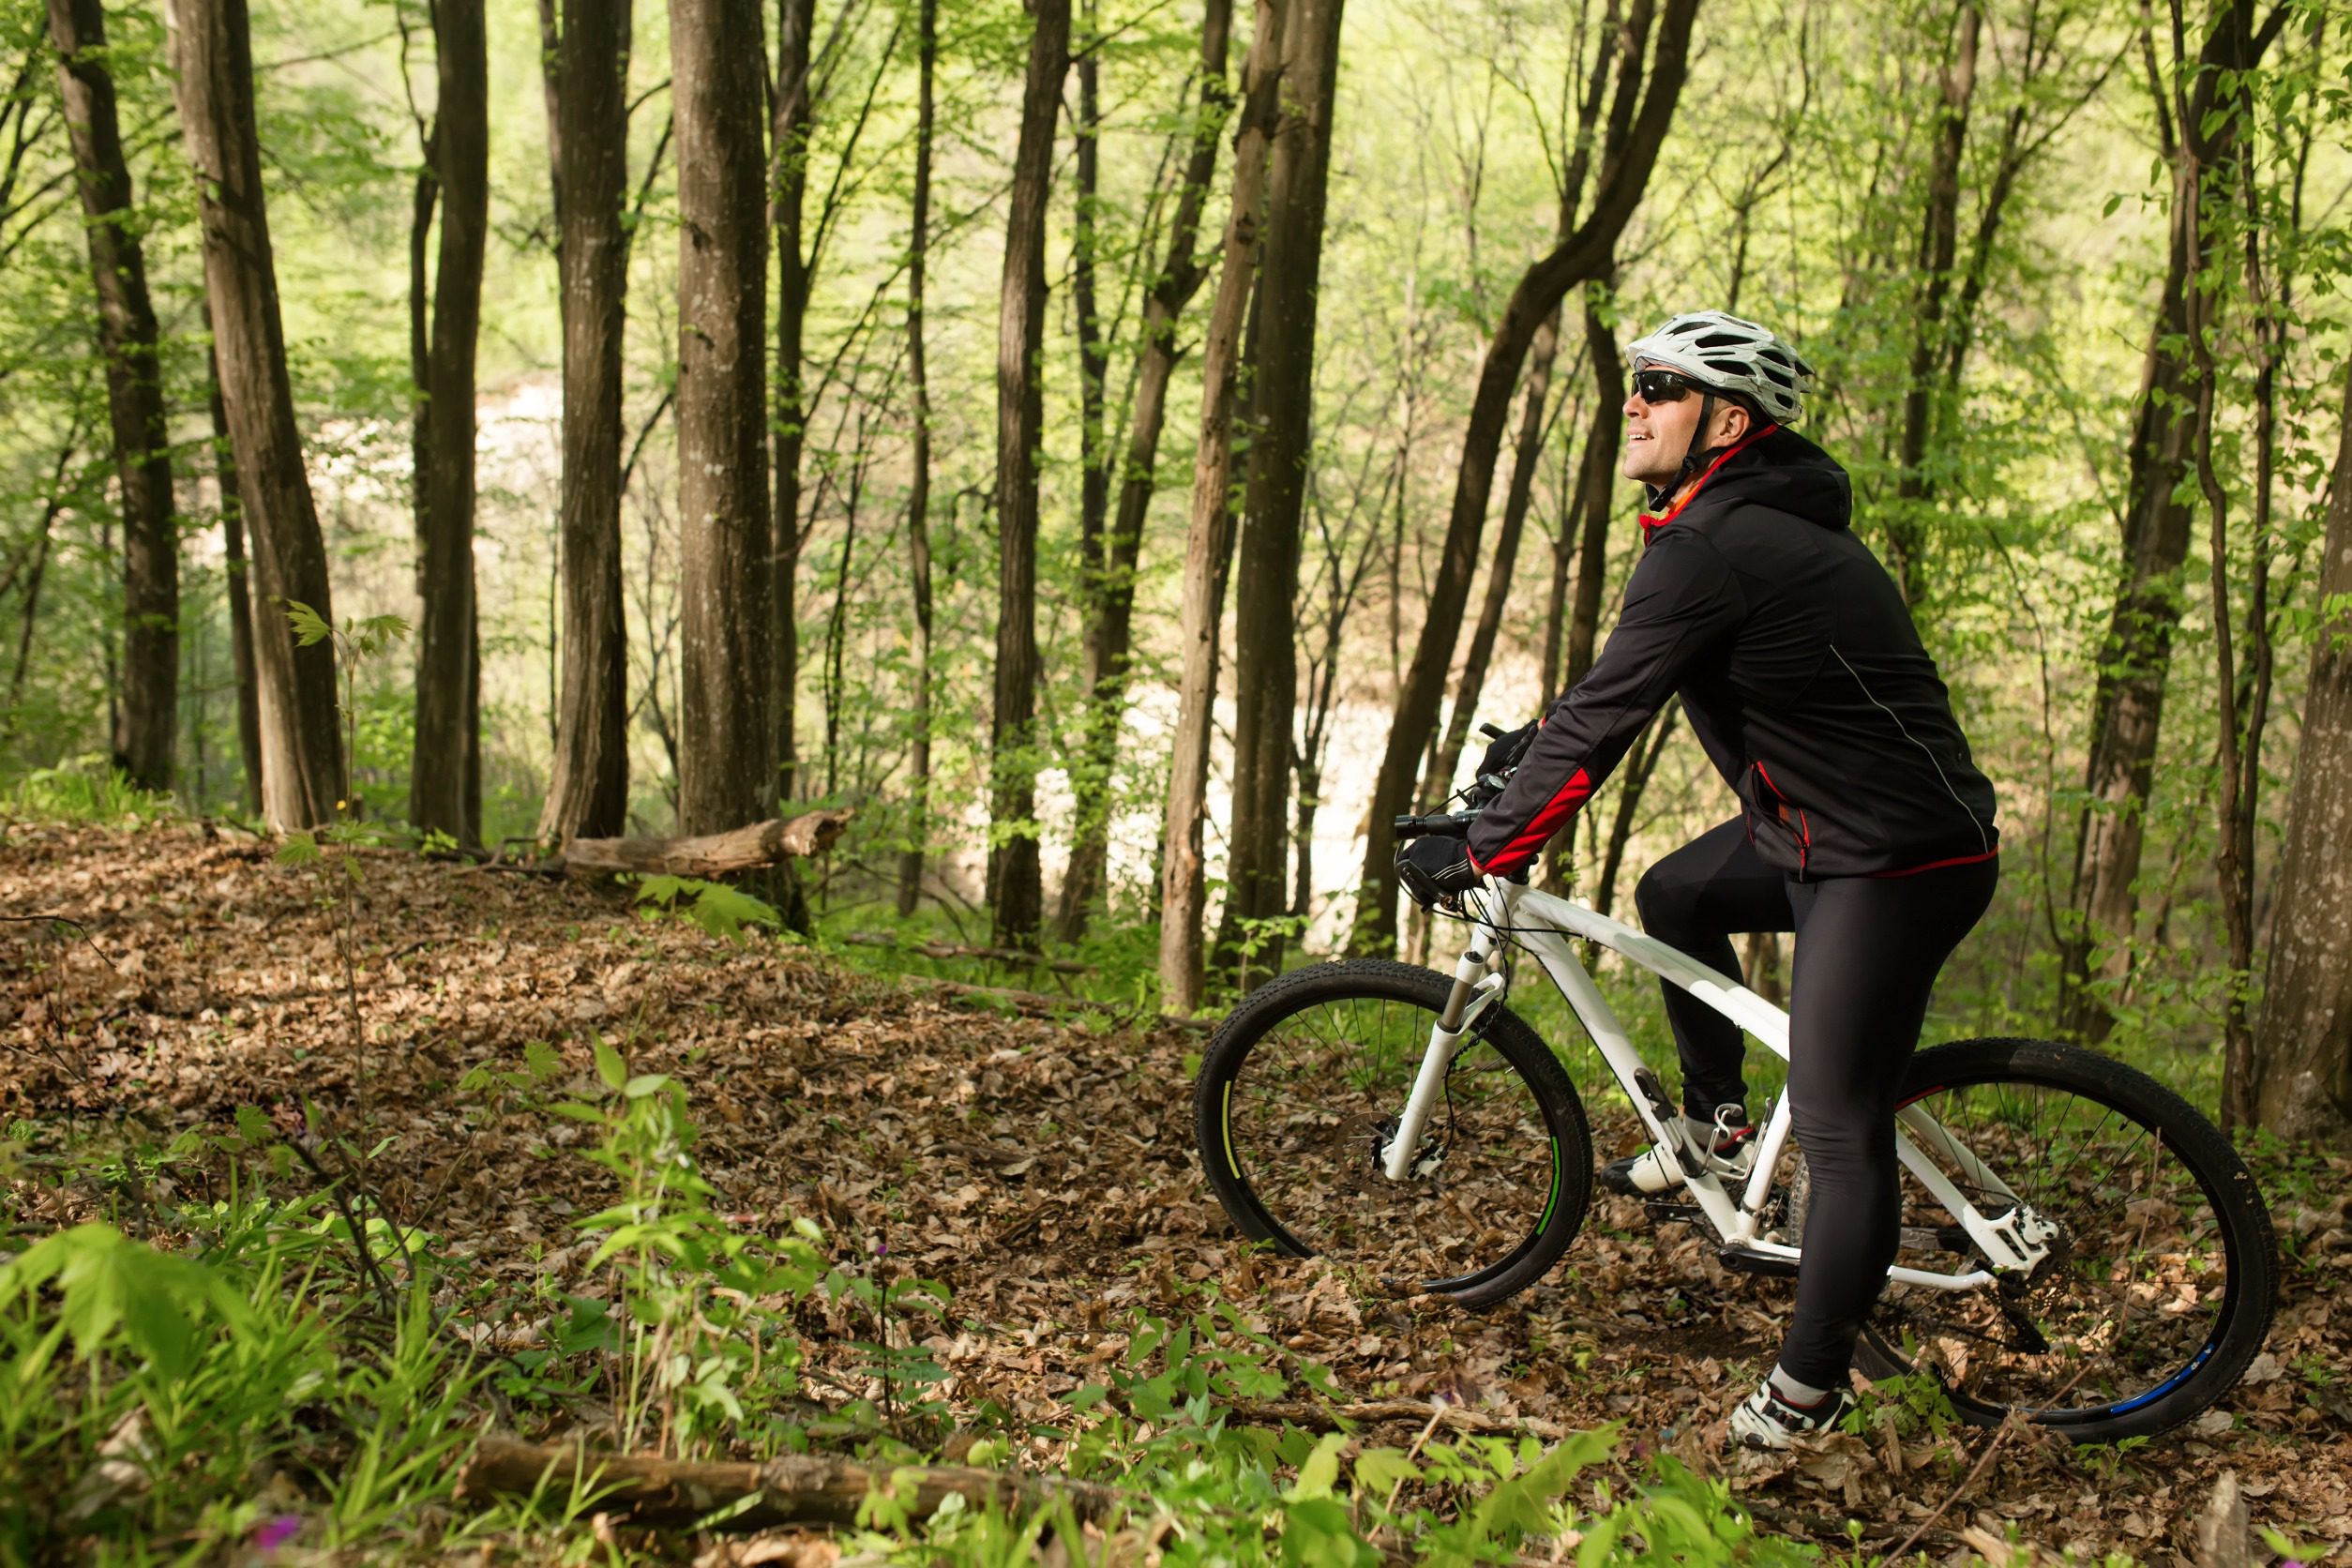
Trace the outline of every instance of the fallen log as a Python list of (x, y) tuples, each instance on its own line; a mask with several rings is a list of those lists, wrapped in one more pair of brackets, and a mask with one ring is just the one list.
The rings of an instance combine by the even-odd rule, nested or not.
[(1388, 1423), (1418, 1425), (1434, 1420), (1443, 1426), (1476, 1435), (1509, 1437), (1531, 1436), (1545, 1441), (1558, 1441), (1575, 1434), (1576, 1429), (1538, 1417), (1503, 1417), (1460, 1405), (1410, 1399), (1392, 1399), (1333, 1404), (1305, 1400), (1236, 1400), (1227, 1409), (1229, 1420), (1254, 1425), (1293, 1425), (1308, 1430), (1341, 1430), (1341, 1424), (1368, 1425)]
[(906, 942), (883, 932), (852, 932), (841, 939), (845, 943), (883, 948), (937, 959), (966, 959), (998, 961), (1069, 974), (1087, 974), (1094, 972), (1094, 967), (1074, 959), (1055, 958), (1018, 949), (929, 942)]
[(785, 858), (812, 856), (830, 849), (854, 813), (848, 809), (824, 809), (807, 813), (788, 821), (774, 820), (718, 834), (671, 838), (576, 838), (562, 857), (562, 867), (567, 874), (589, 875), (626, 872), (675, 875), (715, 880), (773, 865)]
[(460, 1471), (456, 1490), (459, 1500), (477, 1503), (499, 1498), (534, 1496), (546, 1482), (580, 1478), (598, 1491), (597, 1508), (651, 1526), (694, 1524), (720, 1509), (731, 1510), (719, 1528), (737, 1530), (802, 1524), (852, 1525), (868, 1492), (889, 1487), (912, 1518), (929, 1517), (952, 1496), (978, 1507), (991, 1502), (1009, 1510), (1062, 1503), (1081, 1522), (1103, 1519), (1132, 1500), (1114, 1487), (1055, 1477), (953, 1466), (872, 1466), (820, 1455), (784, 1455), (765, 1463), (675, 1461), (650, 1455), (590, 1453), (573, 1445), (545, 1446), (490, 1435)]

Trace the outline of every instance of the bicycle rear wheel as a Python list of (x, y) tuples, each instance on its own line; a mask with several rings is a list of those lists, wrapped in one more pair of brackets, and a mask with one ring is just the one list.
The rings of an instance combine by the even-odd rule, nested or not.
[[(2154, 1079), (2099, 1053), (2049, 1042), (1988, 1038), (1938, 1047), (1914, 1058), (1903, 1104), (1930, 1115), (1950, 1139), (1907, 1124), (1911, 1140), (1990, 1219), (2011, 1209), (2009, 1191), (2058, 1228), (2048, 1258), (2028, 1275), (2006, 1274), (1996, 1287), (1965, 1293), (1891, 1284), (1867, 1325), (1856, 1358), (1867, 1376), (1925, 1371), (1939, 1380), (1963, 1417), (1991, 1424), (2016, 1410), (2079, 1441), (2104, 1441), (2162, 1432), (2202, 1412), (2238, 1381), (2267, 1334), (2277, 1293), (2277, 1255), (2266, 1208), (2244, 1164), (2210, 1122)], [(1983, 1261), (1951, 1215), (1907, 1169), (1903, 1176), (1903, 1264), (1951, 1273)]]
[(1409, 1178), (1392, 1183), (1379, 1168), (1378, 1152), (1391, 1140), (1453, 983), (1444, 974), (1398, 963), (1360, 959), (1298, 970), (1251, 992), (1222, 1023), (1205, 1054), (1195, 1094), (1196, 1133), (1206, 1174), (1227, 1212), (1244, 1234), (1296, 1256), (1326, 1256), (1398, 1292), (1439, 1292), (1473, 1307), (1498, 1302), (1540, 1279), (1574, 1238), (1589, 1201), (1592, 1165), (1586, 1116), (1562, 1066), (1523, 1019), (1498, 1005), (1481, 1018), (1455, 1059)]

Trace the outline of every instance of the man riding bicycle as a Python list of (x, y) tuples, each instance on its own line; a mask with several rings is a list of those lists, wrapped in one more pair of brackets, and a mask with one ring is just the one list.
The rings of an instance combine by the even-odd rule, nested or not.
[[(1632, 346), (1623, 475), (1647, 486), (1644, 551), (1629, 581), (1618, 624), (1590, 672), (1532, 724), (1494, 743), (1479, 771), (1511, 776), (1461, 838), (1420, 837), (1399, 852), (1407, 888), (1425, 902), (1522, 873), (1598, 786), (1666, 699), (1679, 693), (1700, 745), (1742, 802), (1742, 813), (1660, 859), (1639, 882), (1636, 902), (1647, 931), (1726, 974), (1739, 974), (1732, 933), (1793, 931), (1787, 1093), (1812, 1181), (1793, 1319), (1773, 1370), (1729, 1421), (1736, 1440), (1771, 1448), (1832, 1425), (1844, 1411), (1854, 1345), (1899, 1247), (1895, 1100), (1940, 966), (1987, 908), (1998, 875), (1994, 789), (1979, 770), (1894, 581), (1851, 530), (1848, 476), (1817, 445), (1793, 431), (1812, 370), (1766, 327), (1716, 310), (1680, 315)], [(1682, 1068), (1682, 1114), (1718, 1175), (1744, 1176), (1756, 1160), (1738, 1026), (1669, 983), (1661, 985)], [(1607, 1167), (1604, 1183), (1629, 1195), (1664, 1195), (1683, 1181), (1670, 1155), (1658, 1149)]]

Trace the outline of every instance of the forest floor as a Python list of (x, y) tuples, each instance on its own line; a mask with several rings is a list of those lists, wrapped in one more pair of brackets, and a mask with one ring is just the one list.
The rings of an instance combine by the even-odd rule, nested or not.
[[(474, 1271), (524, 1288), (594, 1289), (572, 1222), (611, 1201), (611, 1180), (586, 1160), (549, 1157), (580, 1129), (488, 1114), (454, 1088), (470, 1067), (520, 1063), (527, 1041), (548, 1041), (584, 1080), (595, 1031), (623, 1048), (632, 1071), (672, 1073), (688, 1086), (719, 1205), (779, 1232), (797, 1214), (818, 1222), (837, 1259), (942, 1282), (954, 1301), (931, 1338), (955, 1410), (994, 1400), (1030, 1420), (1068, 1422), (1063, 1397), (1122, 1353), (1138, 1313), (1189, 1314), (1210, 1286), (1303, 1362), (1321, 1363), (1353, 1396), (1454, 1397), (1490, 1416), (1581, 1427), (1622, 1422), (1631, 1455), (1661, 1445), (1731, 1484), (1770, 1527), (1849, 1550), (1848, 1519), (1882, 1552), (1935, 1514), (1922, 1545), (1938, 1553), (2020, 1537), (2044, 1547), (2168, 1562), (2193, 1559), (2196, 1520), (2224, 1469), (2239, 1475), (2254, 1520), (2341, 1562), (2352, 1556), (2352, 1251), (2320, 1202), (2345, 1189), (2346, 1160), (2296, 1176), (2262, 1170), (2287, 1251), (2284, 1295), (2266, 1355), (2219, 1410), (2143, 1448), (2074, 1450), (2034, 1430), (2013, 1432), (1983, 1467), (1987, 1432), (1871, 1441), (1842, 1436), (1794, 1458), (1726, 1455), (1723, 1417), (1766, 1367), (1789, 1305), (1785, 1283), (1726, 1274), (1678, 1227), (1654, 1235), (1631, 1201), (1602, 1197), (1567, 1259), (1545, 1283), (1496, 1309), (1469, 1315), (1442, 1302), (1360, 1299), (1323, 1268), (1246, 1252), (1199, 1176), (1190, 1130), (1188, 1062), (1199, 1033), (978, 1012), (766, 940), (731, 946), (678, 921), (644, 921), (616, 890), (366, 852), (352, 917), (359, 957), (349, 989), (315, 872), (274, 864), (269, 847), (186, 823), (121, 831), (11, 824), (1, 837), (0, 1113), (100, 1131), (128, 1113), (156, 1133), (231, 1129), (242, 1106), (296, 1126), (302, 1103), (365, 1097), (377, 1124), (395, 1136), (374, 1166), (387, 1211), (428, 1227)], [(846, 1334), (807, 1342), (811, 1391), (862, 1380)], [(69, 1189), (14, 1223), (39, 1227), (88, 1217)], [(1633, 1141), (1629, 1124), (1602, 1124), (1595, 1140), (1604, 1161)], [(52, 913), (81, 923), (86, 943), (23, 917)], [(526, 1345), (546, 1325), (517, 1319), (498, 1338)], [(368, 1048), (353, 1048), (353, 999)]]

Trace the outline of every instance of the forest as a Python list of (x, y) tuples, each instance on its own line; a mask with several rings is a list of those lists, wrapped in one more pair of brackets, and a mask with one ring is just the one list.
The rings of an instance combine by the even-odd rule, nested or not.
[[(2333, 1322), (2352, 1235), (2352, 13), (2333, 0), (0, 0), (0, 1560), (1434, 1561), (2311, 1560), (2352, 1549), (2352, 1325)], [(1446, 808), (1485, 751), (1592, 669), (1645, 548), (1643, 490), (1623, 475), (1630, 341), (1701, 309), (1764, 322), (1816, 371), (1800, 428), (1850, 475), (1856, 533), (1892, 577), (1999, 806), (1998, 892), (1938, 983), (1926, 1037), (2052, 1038), (2144, 1071), (2212, 1119), (2261, 1184), (2284, 1259), (2278, 1317), (2238, 1391), (2175, 1435), (2077, 1449), (2024, 1419), (1971, 1426), (1921, 1380), (1881, 1380), (1840, 1435), (1793, 1462), (1726, 1455), (1718, 1406), (1769, 1357), (1789, 1292), (1603, 1196), (1558, 1273), (1482, 1314), (1248, 1245), (1201, 1180), (1191, 1093), (1216, 1020), (1261, 983), (1338, 957), (1451, 966), (1455, 931), (1401, 893), (1396, 819)], [(1673, 701), (1544, 852), (1537, 886), (1625, 919), (1645, 867), (1740, 807)], [(1644, 1143), (1567, 1007), (1514, 996), (1591, 1108), (1600, 1159)], [(1674, 1062), (1655, 985), (1606, 954), (1594, 972), (1645, 1057)], [(1793, 949), (1767, 933), (1740, 951), (1747, 986), (1785, 1003)]]

